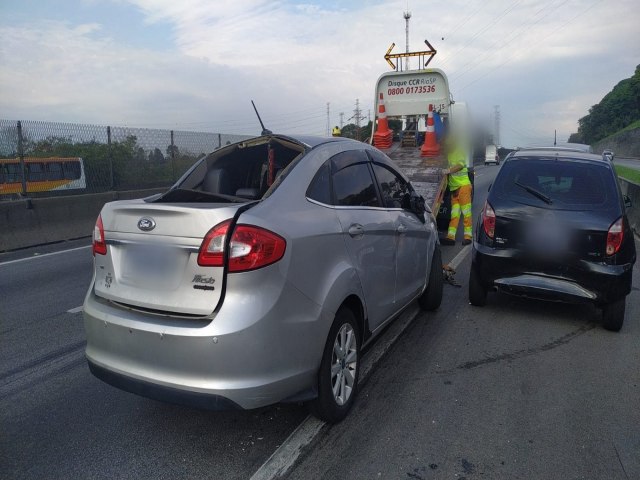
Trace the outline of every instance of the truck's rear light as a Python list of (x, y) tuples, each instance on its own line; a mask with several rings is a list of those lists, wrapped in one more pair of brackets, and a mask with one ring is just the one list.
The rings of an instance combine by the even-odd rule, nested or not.
[[(257, 269), (275, 263), (283, 257), (286, 247), (286, 241), (278, 235), (260, 227), (248, 225), (237, 225), (233, 232), (230, 243), (228, 272), (242, 272)], [(208, 232), (201, 246), (198, 257), (198, 265), (203, 266), (223, 266), (225, 240), (231, 220), (220, 223)]]
[(99, 214), (94, 228), (92, 246), (92, 250), (94, 257), (96, 254), (105, 255), (107, 252), (107, 248), (105, 240), (103, 224), (101, 217)]
[(623, 221), (621, 216), (617, 221), (613, 223), (609, 229), (607, 234), (606, 251), (606, 255), (609, 256), (616, 254), (619, 251), (623, 241), (624, 236)]
[(496, 216), (494, 211), (490, 204), (486, 201), (482, 214), (482, 220), (483, 228), (485, 233), (489, 238), (493, 239), (495, 235)]

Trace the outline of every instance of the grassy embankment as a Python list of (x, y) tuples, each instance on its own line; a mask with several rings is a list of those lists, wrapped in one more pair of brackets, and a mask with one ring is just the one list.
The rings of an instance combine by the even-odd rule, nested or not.
[(640, 171), (626, 166), (616, 165), (615, 168), (618, 176), (626, 179), (636, 184), (640, 184)]

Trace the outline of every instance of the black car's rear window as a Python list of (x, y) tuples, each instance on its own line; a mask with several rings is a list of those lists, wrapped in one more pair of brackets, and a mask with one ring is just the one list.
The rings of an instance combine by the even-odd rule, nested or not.
[(492, 187), (494, 195), (504, 199), (509, 199), (526, 205), (539, 206), (543, 205), (547, 208), (580, 210), (584, 209), (607, 208), (617, 204), (617, 186), (609, 166), (595, 164), (578, 160), (562, 159), (519, 158), (505, 163)]

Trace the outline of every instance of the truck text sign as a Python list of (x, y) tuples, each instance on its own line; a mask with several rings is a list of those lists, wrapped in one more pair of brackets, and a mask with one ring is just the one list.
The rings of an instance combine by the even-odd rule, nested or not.
[(437, 69), (423, 71), (391, 72), (380, 77), (378, 83), (376, 100), (383, 94), (387, 116), (422, 115), (427, 113), (429, 104), (433, 105), (434, 109), (443, 113), (448, 113), (450, 99), (448, 83), (445, 75)]

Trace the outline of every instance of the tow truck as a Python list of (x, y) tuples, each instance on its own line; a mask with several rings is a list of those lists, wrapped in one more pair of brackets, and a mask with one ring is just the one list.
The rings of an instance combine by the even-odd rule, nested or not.
[[(447, 132), (453, 133), (458, 141), (465, 145), (467, 167), (473, 184), (473, 160), (472, 143), (469, 135), (471, 124), (467, 107), (464, 102), (454, 101), (450, 91), (447, 76), (442, 70), (435, 68), (426, 68), (418, 70), (394, 71), (381, 74), (376, 83), (374, 104), (376, 116), (372, 129), (371, 144), (375, 145), (374, 139), (380, 116), (380, 98), (384, 102), (385, 112), (388, 120), (402, 120), (402, 129), (389, 148), (379, 148), (386, 154), (404, 171), (418, 193), (422, 196), (436, 218), (439, 232), (446, 232), (450, 218), (450, 197), (447, 185), (447, 176), (442, 172), (448, 166), (444, 149), (444, 138)], [(438, 113), (444, 127), (438, 137), (441, 152), (436, 156), (421, 156), (421, 147), (427, 127), (426, 120), (430, 104), (433, 111)], [(405, 57), (410, 55), (423, 56), (426, 52), (416, 52), (412, 54), (397, 54)], [(384, 57), (393, 66), (389, 59), (392, 46)]]

